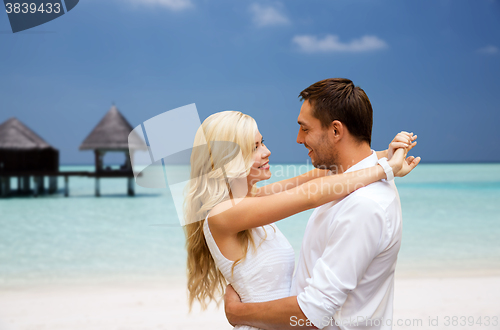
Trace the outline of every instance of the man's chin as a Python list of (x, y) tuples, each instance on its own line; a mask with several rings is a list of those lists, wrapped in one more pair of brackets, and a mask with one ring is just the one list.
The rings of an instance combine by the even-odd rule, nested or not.
[(312, 163), (315, 169), (316, 168), (321, 170), (325, 170), (329, 168), (325, 165), (313, 162)]
[(321, 161), (317, 159), (318, 158), (313, 156), (315, 156), (311, 151), (311, 154), (309, 155), (311, 162), (311, 164), (315, 167), (321, 166)]
[(311, 159), (312, 163), (313, 166), (318, 169), (328, 170), (332, 170), (332, 166), (330, 165), (324, 164), (324, 162), (318, 162)]
[(312, 165), (316, 168), (319, 169), (325, 169), (326, 167), (324, 165), (318, 164), (313, 163)]

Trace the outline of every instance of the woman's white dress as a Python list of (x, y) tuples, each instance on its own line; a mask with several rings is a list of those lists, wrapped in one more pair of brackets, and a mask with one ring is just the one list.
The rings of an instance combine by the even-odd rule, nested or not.
[[(233, 287), (240, 297), (242, 301), (246, 303), (253, 302), (262, 302), (284, 298), (290, 295), (291, 284), (295, 261), (294, 250), (286, 238), (279, 230), (275, 224), (268, 225), (252, 229), (252, 234), (257, 248), (254, 252), (250, 245), (245, 260), (235, 266), (233, 276), (231, 276), (231, 269), (234, 262), (224, 257), (220, 251), (210, 231), (207, 219), (205, 219), (203, 228), (206, 241), (216, 265), (226, 279)], [(243, 330), (258, 329), (253, 327), (237, 325), (234, 329)]]

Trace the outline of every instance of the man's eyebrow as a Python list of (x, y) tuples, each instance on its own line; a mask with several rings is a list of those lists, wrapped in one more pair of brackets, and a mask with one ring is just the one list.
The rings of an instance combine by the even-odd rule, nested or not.
[(304, 126), (309, 126), (307, 124), (299, 120), (298, 119), (298, 124)]

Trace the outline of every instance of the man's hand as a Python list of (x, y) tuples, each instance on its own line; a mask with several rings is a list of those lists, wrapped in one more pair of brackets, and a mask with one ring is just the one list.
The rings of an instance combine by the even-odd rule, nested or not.
[[(272, 330), (295, 329), (302, 329), (307, 330), (318, 329), (308, 321), (298, 304), (297, 297), (293, 296), (265, 302), (253, 303), (242, 303), (240, 298), (231, 285), (227, 285), (224, 297), (225, 311), (227, 319), (232, 326), (241, 325), (251, 326), (256, 328)], [(293, 316), (305, 325), (296, 327), (291, 321)]]
[(235, 309), (239, 303), (240, 304), (241, 304), (241, 300), (239, 296), (232, 286), (228, 285), (226, 288), (226, 291), (224, 297), (224, 301), (226, 317), (228, 321), (233, 327), (237, 325), (237, 316), (235, 313)]
[(393, 139), (389, 145), (387, 159), (390, 160), (394, 154), (395, 151), (400, 148), (407, 148), (407, 152), (413, 148), (417, 143), (415, 140), (417, 139), (417, 135), (413, 135), (413, 133), (410, 133), (403, 131), (399, 133), (398, 133), (394, 139)]

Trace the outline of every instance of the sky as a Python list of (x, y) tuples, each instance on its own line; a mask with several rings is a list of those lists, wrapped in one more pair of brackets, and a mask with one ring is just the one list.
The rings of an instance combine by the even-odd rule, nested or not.
[(218, 111), (238, 110), (255, 118), (275, 163), (307, 163), (307, 148), (296, 143), (298, 128), (297, 119), (301, 104), (298, 98), (300, 91), (319, 80), (335, 77), (348, 78), (365, 90), (371, 101), (374, 112), (372, 149), (384, 150), (395, 135), (403, 130), (418, 134), (418, 145), (411, 153), (422, 158), (422, 162), (500, 162), (500, 150), (497, 126), (500, 122), (500, 0), (428, 0), (408, 1), (386, 0), (314, 0), (258, 1), (200, 0), (83, 0), (70, 12), (41, 26), (13, 34), (6, 13), (0, 15), (0, 123), (15, 116), (60, 151), (60, 164), (93, 164), (93, 154), (89, 151), (78, 151), (78, 147), (114, 103), (133, 127), (161, 113), (192, 103), (196, 104), (201, 120)]

